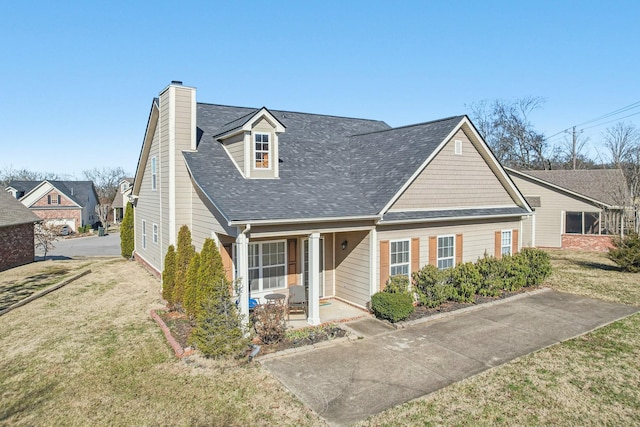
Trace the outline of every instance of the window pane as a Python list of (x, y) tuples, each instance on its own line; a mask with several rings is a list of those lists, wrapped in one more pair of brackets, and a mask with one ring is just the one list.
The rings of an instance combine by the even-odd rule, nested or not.
[(566, 215), (565, 232), (575, 234), (582, 234), (582, 212), (567, 212)]
[(599, 213), (594, 213), (584, 212), (584, 234), (599, 234)]

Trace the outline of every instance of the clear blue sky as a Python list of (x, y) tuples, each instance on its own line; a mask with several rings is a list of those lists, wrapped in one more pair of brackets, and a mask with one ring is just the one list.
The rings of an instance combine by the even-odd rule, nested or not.
[[(530, 117), (537, 129), (548, 136), (640, 100), (639, 1), (455, 1), (323, 1), (280, 2), (204, 1), (8, 2), (0, 11), (0, 167), (73, 174), (98, 166), (121, 167), (134, 174), (152, 99), (173, 79), (197, 88), (197, 101), (378, 119), (397, 126), (468, 113), (468, 104), (485, 99), (510, 99), (529, 95), (547, 98), (545, 106)], [(606, 125), (584, 130), (596, 147)], [(640, 125), (640, 113), (626, 119)], [(640, 111), (638, 107), (614, 119)]]

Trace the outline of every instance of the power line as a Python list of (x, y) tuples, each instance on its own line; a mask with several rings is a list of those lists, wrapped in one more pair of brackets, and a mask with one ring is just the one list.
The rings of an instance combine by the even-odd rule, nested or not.
[[(606, 119), (615, 115), (623, 113), (640, 107), (640, 101), (638, 101), (633, 103), (610, 112), (604, 114), (600, 116), (586, 121), (579, 124), (575, 125), (576, 127)], [(640, 112), (632, 114), (626, 116), (602, 123), (588, 127), (582, 130), (600, 126), (639, 114)], [(566, 128), (544, 139), (547, 141), (554, 137), (562, 134), (572, 129), (573, 125)]]

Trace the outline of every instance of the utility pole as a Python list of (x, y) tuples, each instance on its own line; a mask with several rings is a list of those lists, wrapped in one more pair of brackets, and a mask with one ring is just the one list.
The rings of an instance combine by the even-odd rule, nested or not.
[(576, 130), (576, 126), (573, 126), (572, 131), (573, 129), (572, 136), (572, 162), (573, 170), (576, 170), (576, 156), (577, 158), (576, 151), (576, 145), (577, 141)]

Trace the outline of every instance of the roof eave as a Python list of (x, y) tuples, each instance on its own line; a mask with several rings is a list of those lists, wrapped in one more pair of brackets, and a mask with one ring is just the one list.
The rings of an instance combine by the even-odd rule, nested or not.
[(506, 214), (486, 215), (462, 216), (455, 216), (432, 218), (388, 220), (382, 220), (377, 224), (381, 225), (421, 223), (429, 222), (427, 223), (438, 222), (456, 220), (460, 221), (465, 220), (492, 219), (510, 218), (521, 217), (526, 217), (534, 215), (533, 211), (524, 213), (516, 213)]

